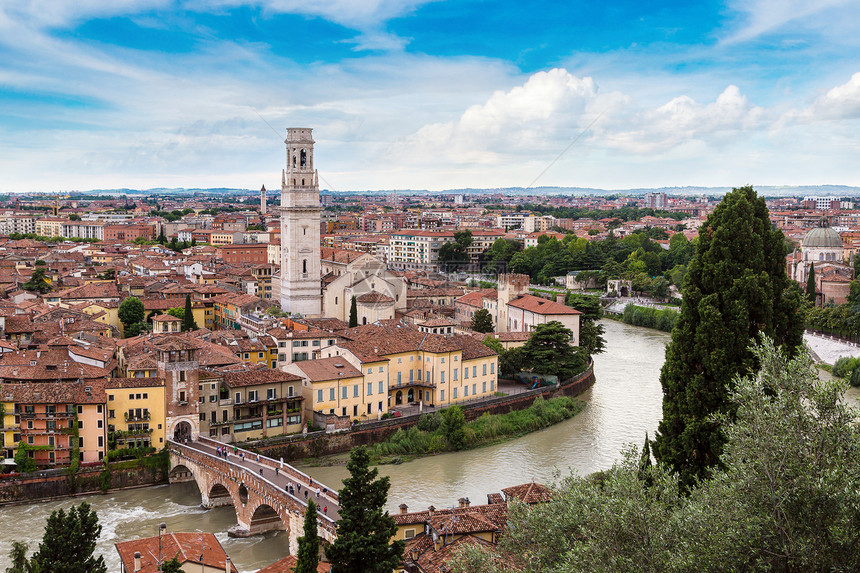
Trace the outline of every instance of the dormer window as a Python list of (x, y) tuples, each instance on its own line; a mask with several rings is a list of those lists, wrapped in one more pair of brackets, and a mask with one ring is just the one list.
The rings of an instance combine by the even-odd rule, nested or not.
[(30, 363), (31, 366), (36, 366), (37, 362), (36, 360), (31, 360)]

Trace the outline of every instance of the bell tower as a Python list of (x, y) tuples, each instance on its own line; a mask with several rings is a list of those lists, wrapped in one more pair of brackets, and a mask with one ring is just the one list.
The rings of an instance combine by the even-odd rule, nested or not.
[(319, 316), (321, 312), (320, 211), (318, 175), (314, 167), (314, 142), (311, 128), (287, 128), (286, 146), (287, 166), (282, 172), (281, 203), (279, 208), (281, 229), (281, 269), (280, 273), (281, 307), (284, 312), (299, 313), (305, 316)]

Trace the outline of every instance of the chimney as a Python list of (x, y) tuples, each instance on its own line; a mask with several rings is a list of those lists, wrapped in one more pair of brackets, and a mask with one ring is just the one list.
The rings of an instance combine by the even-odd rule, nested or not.
[(225, 573), (232, 573), (231, 560), (232, 559), (228, 556), (227, 555), (225, 562)]
[(134, 555), (134, 559), (133, 572), (137, 572), (141, 570), (142, 569), (141, 560), (141, 556), (140, 552), (135, 552)]
[(436, 509), (435, 506), (432, 505), (428, 507), (429, 517), (432, 517)]
[(470, 507), (470, 501), (468, 497), (464, 498), (464, 500), (465, 505), (463, 506), (467, 508)]
[(565, 294), (561, 293), (560, 293), (556, 295), (556, 302), (560, 304), (565, 304)]
[(403, 503), (399, 506), (401, 516), (402, 515), (408, 513), (408, 508), (407, 504)]
[(460, 509), (461, 508), (467, 507), (466, 500), (466, 498), (460, 498), (458, 501)]

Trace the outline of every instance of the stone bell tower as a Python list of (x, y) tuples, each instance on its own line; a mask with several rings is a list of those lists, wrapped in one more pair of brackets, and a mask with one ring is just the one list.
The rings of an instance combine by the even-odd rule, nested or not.
[(155, 343), (156, 375), (165, 380), (166, 420), (165, 436), (169, 439), (180, 441), (187, 439), (196, 440), (199, 434), (198, 379), (199, 364), (196, 353), (198, 347), (177, 335), (167, 335), (165, 339)]
[(313, 162), (314, 142), (311, 128), (288, 128), (286, 141), (287, 168), (282, 173), (281, 202), (279, 209), (281, 229), (281, 266), (280, 277), (281, 307), (284, 312), (299, 313), (305, 316), (319, 316), (321, 312), (320, 208), (318, 178)]

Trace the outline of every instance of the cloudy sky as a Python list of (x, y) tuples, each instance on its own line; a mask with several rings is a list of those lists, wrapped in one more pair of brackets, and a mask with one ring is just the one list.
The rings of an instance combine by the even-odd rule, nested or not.
[(285, 160), (283, 140), (286, 126), (314, 128), (316, 166), (329, 190), (481, 188), (536, 185), (585, 186), (609, 189), (685, 185), (715, 186), (817, 184), (860, 185), (860, 2), (833, 0), (740, 0), (685, 2), (595, 0), (304, 0), (0, 0), (0, 192), (132, 187), (277, 187)]

